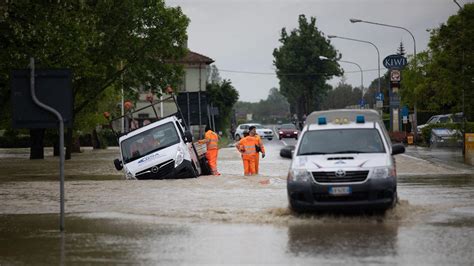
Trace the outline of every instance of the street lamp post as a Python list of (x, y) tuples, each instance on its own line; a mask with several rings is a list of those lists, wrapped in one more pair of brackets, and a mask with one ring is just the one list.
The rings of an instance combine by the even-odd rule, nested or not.
[[(350, 61), (340, 60), (336, 60), (337, 62), (341, 62), (355, 65), (359, 68), (361, 76), (361, 88), (360, 86), (362, 93), (362, 97), (361, 95), (362, 99), (364, 94), (363, 75), (363, 71), (360, 65), (354, 62)], [(321, 60), (325, 60), (332, 61), (332, 60), (324, 56), (319, 56), (320, 61)]]
[[(414, 48), (414, 69), (416, 73), (417, 71), (417, 67), (416, 46), (416, 41), (414, 35), (407, 29), (403, 27), (381, 23), (376, 22), (372, 22), (359, 19), (351, 18), (350, 21), (352, 23), (365, 23), (370, 24), (387, 27), (396, 28), (404, 30), (410, 34), (413, 40)], [(417, 123), (417, 104), (416, 93), (413, 94), (415, 95), (414, 108), (413, 128), (412, 131), (414, 132), (414, 136), (415, 142), (417, 139), (417, 129), (416, 131)]]
[[(463, 154), (465, 154), (465, 141), (466, 127), (465, 106), (465, 88), (464, 79), (465, 81), (464, 73), (464, 69), (465, 51), (463, 45), (462, 47), (461, 70), (462, 82), (461, 80), (462, 90), (462, 113), (463, 133), (463, 141), (462, 139), (463, 147)], [(462, 9), (461, 5), (455, 0), (452, 1), (459, 7), (459, 11), (462, 11), (463, 7)], [(462, 15), (461, 17), (461, 24), (463, 28), (464, 26), (464, 21)], [(464, 29), (462, 28), (461, 38), (465, 37), (464, 36)]]
[[(360, 65), (354, 62), (342, 60), (337, 60), (337, 62), (341, 62), (346, 63), (353, 64), (357, 66), (359, 68), (361, 76), (361, 87), (362, 93), (364, 92), (363, 89), (364, 91), (363, 87), (364, 89), (363, 80), (363, 71)], [(332, 61), (330, 59), (324, 56), (319, 56), (319, 59), (324, 60)]]
[(365, 43), (371, 44), (376, 49), (378, 58), (377, 62), (378, 64), (378, 93), (382, 92), (381, 91), (380, 71), (380, 53), (378, 47), (373, 43), (369, 41), (362, 40), (350, 38), (333, 35), (328, 35), (328, 38), (336, 38), (353, 41)]

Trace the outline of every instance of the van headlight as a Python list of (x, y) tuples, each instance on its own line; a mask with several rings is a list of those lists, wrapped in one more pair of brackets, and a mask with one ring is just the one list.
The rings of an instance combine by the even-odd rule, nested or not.
[(176, 168), (178, 166), (183, 162), (184, 158), (184, 153), (181, 147), (179, 146), (178, 146), (176, 155), (175, 159), (175, 163), (174, 167)]
[(311, 173), (305, 169), (290, 169), (288, 176), (289, 181), (296, 182), (309, 182), (311, 179)]
[(395, 168), (388, 168), (384, 167), (386, 168), (376, 168), (374, 169), (372, 174), (372, 178), (382, 178), (395, 177), (396, 175), (396, 173)]
[(126, 178), (127, 180), (131, 180), (135, 179), (135, 178), (131, 172), (127, 170), (126, 173)]

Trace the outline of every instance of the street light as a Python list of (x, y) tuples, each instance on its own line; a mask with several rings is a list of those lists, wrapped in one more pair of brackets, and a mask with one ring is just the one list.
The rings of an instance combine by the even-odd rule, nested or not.
[[(403, 27), (381, 23), (376, 22), (372, 22), (359, 19), (351, 18), (350, 21), (352, 23), (366, 23), (381, 26), (395, 28), (401, 29), (407, 31), (411, 36), (413, 40), (414, 46), (414, 69), (416, 73), (417, 71), (416, 50), (416, 41), (414, 35), (407, 29)], [(417, 111), (416, 94), (415, 92), (414, 111), (414, 120), (413, 118), (414, 129), (412, 129), (414, 133), (414, 138), (416, 142), (417, 139), (417, 129), (416, 131), (417, 123)]]
[[(461, 70), (462, 80), (461, 82), (462, 86), (462, 110), (463, 130), (463, 141), (462, 139), (463, 147), (463, 154), (465, 154), (465, 141), (466, 127), (465, 106), (465, 88), (464, 79), (465, 81), (464, 72), (464, 67), (465, 53), (464, 46), (462, 46)], [(462, 27), (461, 28), (462, 31), (461, 35), (463, 39), (464, 37), (464, 28), (463, 30), (464, 24), (464, 20), (462, 16), (461, 19), (461, 23)], [(455, 0), (452, 1), (459, 7), (459, 11), (462, 11), (463, 9), (459, 3)]]
[(328, 35), (328, 38), (336, 38), (348, 40), (365, 43), (372, 44), (370, 45), (374, 46), (377, 52), (378, 60), (377, 59), (378, 67), (378, 93), (382, 92), (381, 91), (380, 71), (380, 53), (378, 47), (373, 43), (368, 41), (356, 39), (344, 37), (333, 35)]
[[(354, 62), (342, 60), (336, 60), (337, 62), (341, 62), (346, 63), (353, 64), (357, 66), (359, 68), (361, 76), (361, 87), (362, 93), (364, 92), (363, 85), (363, 71), (360, 65)], [(324, 56), (319, 56), (320, 61), (321, 60), (325, 60), (332, 61), (332, 60)]]

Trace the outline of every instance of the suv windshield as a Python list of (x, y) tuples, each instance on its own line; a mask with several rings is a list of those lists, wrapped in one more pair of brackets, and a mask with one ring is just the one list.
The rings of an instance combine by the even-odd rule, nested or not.
[(170, 146), (175, 144), (179, 142), (179, 137), (173, 122), (168, 123), (164, 124), (148, 130), (141, 133), (123, 141), (121, 145), (123, 157), (123, 161), (127, 163), (142, 157), (153, 152)]
[(331, 154), (350, 153), (384, 153), (385, 149), (381, 138), (378, 132), (375, 128), (370, 128), (368, 129), (344, 129), (307, 131), (302, 138), (298, 154), (299, 155)]

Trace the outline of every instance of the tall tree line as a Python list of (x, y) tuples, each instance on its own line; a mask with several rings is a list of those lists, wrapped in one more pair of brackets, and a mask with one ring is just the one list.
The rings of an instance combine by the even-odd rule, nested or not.
[(463, 111), (463, 100), (466, 117), (468, 121), (474, 121), (474, 69), (473, 65), (474, 57), (474, 3), (464, 4), (462, 9), (437, 28), (431, 30), (428, 49), (417, 54), (417, 59), (411, 57), (408, 67), (402, 73), (402, 88), (401, 93), (403, 102), (411, 107), (416, 103), (419, 109), (440, 113), (454, 113)]
[[(163, 0), (137, 1), (133, 0), (113, 1), (55, 1), (10, 1), (2, 3), (0, 18), (0, 105), (2, 118), (0, 122), (3, 127), (8, 127), (10, 118), (9, 102), (10, 98), (9, 75), (13, 69), (26, 68), (30, 57), (35, 57), (38, 68), (70, 68), (73, 72), (74, 116), (76, 120), (96, 113), (106, 90), (110, 89), (117, 92), (122, 85), (126, 93), (132, 94), (135, 88), (141, 87), (147, 90), (151, 90), (160, 95), (159, 88), (165, 88), (168, 84), (176, 87), (181, 80), (183, 72), (181, 65), (174, 63), (184, 56), (186, 52), (185, 44), (187, 39), (186, 31), (189, 21), (179, 7), (167, 7)], [(67, 138), (68, 147), (71, 147), (72, 133), (76, 127), (68, 131)], [(70, 149), (67, 149), (67, 157), (70, 157)]]

